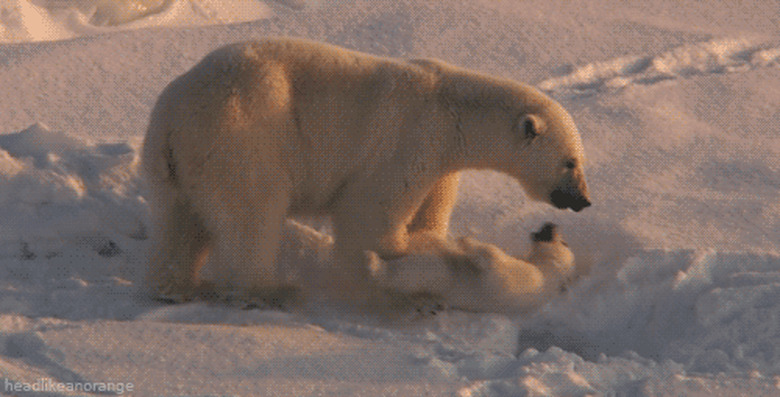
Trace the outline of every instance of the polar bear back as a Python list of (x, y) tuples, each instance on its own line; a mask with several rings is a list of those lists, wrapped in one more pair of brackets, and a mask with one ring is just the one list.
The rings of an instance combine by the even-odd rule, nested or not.
[[(326, 44), (290, 39), (269, 39), (229, 45), (211, 53), (192, 69), (174, 81), (161, 96), (155, 113), (165, 116), (152, 117), (151, 135), (156, 122), (162, 134), (167, 134), (169, 146), (173, 148), (171, 162), (184, 165), (175, 177), (193, 181), (203, 176), (200, 167), (219, 152), (240, 150), (246, 160), (260, 167), (279, 167), (284, 176), (295, 184), (290, 212), (322, 212), (335, 200), (339, 190), (360, 170), (370, 170), (397, 153), (396, 147), (427, 144), (404, 133), (433, 103), (435, 77), (427, 68), (412, 63), (355, 52)], [(436, 137), (428, 137), (427, 142), (436, 142)], [(402, 144), (403, 139), (416, 142)]]

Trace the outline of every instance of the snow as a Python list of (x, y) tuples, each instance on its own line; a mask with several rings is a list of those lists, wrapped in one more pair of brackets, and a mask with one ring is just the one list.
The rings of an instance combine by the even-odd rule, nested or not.
[(17, 42), (62, 40), (87, 35), (113, 32), (126, 29), (134, 29), (164, 26), (204, 25), (234, 23), (256, 20), (269, 17), (269, 10), (263, 3), (253, 0), (232, 0), (228, 3), (217, 0), (13, 0), (0, 0), (0, 42)]
[[(426, 395), (489, 396), (520, 395), (780, 395), (780, 151), (780, 21), (774, 1), (743, 7), (656, 0), (633, 4), (604, 0), (573, 7), (564, 2), (453, 1), (445, 7), (422, 1), (129, 1), (106, 2), (0, 0), (0, 183), (0, 395), (84, 395), (74, 391), (23, 391), (43, 379), (54, 383), (132, 382), (134, 395)], [(250, 309), (231, 303), (202, 302), (168, 305), (150, 300), (138, 283), (148, 250), (148, 210), (137, 169), (138, 153), (151, 106), (164, 85), (221, 44), (270, 35), (290, 35), (325, 41), (387, 56), (429, 57), (532, 83), (560, 101), (572, 114), (583, 135), (593, 207), (575, 214), (528, 201), (517, 184), (496, 172), (467, 172), (452, 223), (453, 236), (469, 235), (520, 256), (529, 252), (528, 234), (549, 220), (559, 224), (584, 273), (565, 292), (534, 310), (518, 314), (441, 310), (435, 315), (403, 310), (391, 316), (361, 314), (316, 299), (292, 311)], [(288, 222), (280, 260), (299, 272), (327, 271), (332, 241), (326, 221)]]
[(742, 39), (716, 39), (677, 47), (665, 53), (651, 57), (631, 56), (608, 61), (589, 64), (578, 68), (568, 75), (539, 82), (539, 87), (547, 91), (560, 91), (567, 90), (585, 94), (590, 90), (623, 88), (630, 84), (652, 84), (662, 80), (693, 76), (691, 75), (745, 71), (755, 67), (766, 67), (780, 63), (780, 48), (765, 48), (752, 46), (749, 41)]

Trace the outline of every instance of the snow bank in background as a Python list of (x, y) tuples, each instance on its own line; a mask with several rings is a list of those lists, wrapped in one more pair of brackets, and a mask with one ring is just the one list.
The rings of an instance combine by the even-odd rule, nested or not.
[(0, 42), (14, 42), (37, 41), (52, 40), (71, 37), (67, 29), (54, 21), (47, 11), (43, 7), (37, 6), (29, 1), (25, 0), (1, 0), (0, 5)]
[(754, 46), (749, 40), (739, 39), (717, 39), (679, 47), (656, 56), (630, 56), (602, 62), (588, 64), (577, 68), (567, 75), (546, 80), (538, 84), (539, 88), (551, 92), (569, 92), (575, 94), (583, 94), (598, 91), (619, 89), (632, 84), (650, 84), (660, 81), (701, 74), (736, 72), (758, 67), (780, 66), (780, 47)]
[(0, 0), (0, 42), (19, 42), (61, 40), (84, 35), (104, 33), (118, 30), (162, 26), (176, 26), (222, 24), (251, 21), (266, 18), (270, 15), (270, 10), (258, 0), (60, 0)]

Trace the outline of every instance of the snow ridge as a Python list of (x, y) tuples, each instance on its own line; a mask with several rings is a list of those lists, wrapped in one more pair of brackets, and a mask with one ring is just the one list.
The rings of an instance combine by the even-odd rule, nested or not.
[(750, 40), (726, 38), (706, 41), (678, 47), (656, 56), (626, 56), (607, 61), (591, 63), (579, 67), (566, 75), (545, 80), (539, 83), (538, 87), (547, 92), (574, 95), (585, 95), (598, 92), (619, 90), (632, 85), (649, 85), (664, 81), (704, 74), (740, 72), (761, 67), (780, 66), (780, 47), (773, 47), (751, 44)]

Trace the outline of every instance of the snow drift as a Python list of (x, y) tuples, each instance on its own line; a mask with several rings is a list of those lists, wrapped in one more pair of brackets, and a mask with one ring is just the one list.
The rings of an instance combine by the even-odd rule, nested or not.
[(80, 36), (159, 26), (207, 25), (243, 22), (267, 18), (270, 12), (266, 6), (256, 0), (233, 0), (228, 3), (215, 0), (33, 0), (1, 0), (0, 5), (0, 42), (18, 42), (62, 40)]

